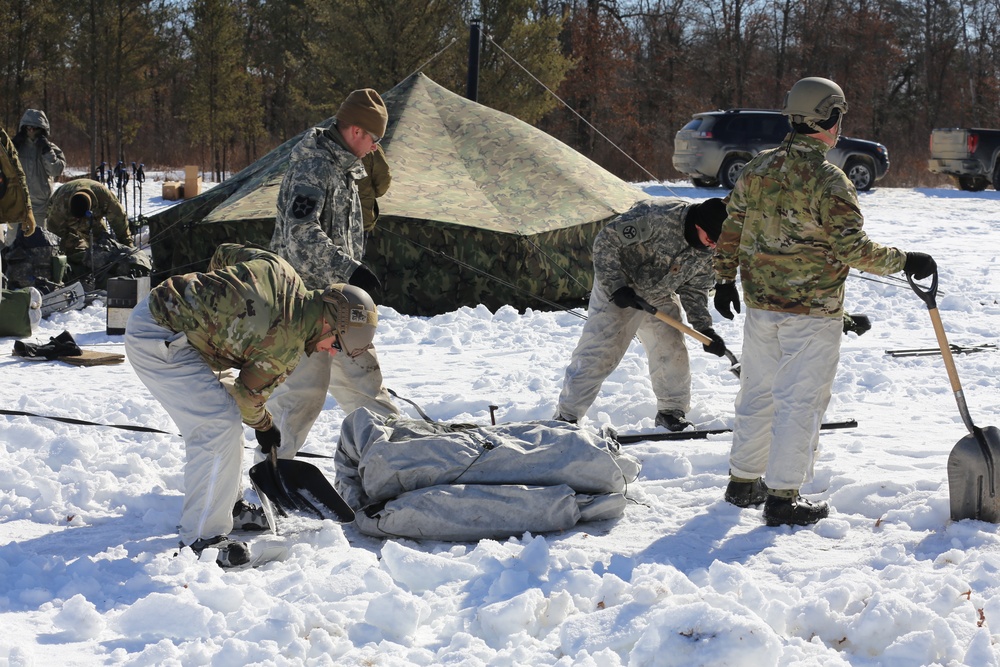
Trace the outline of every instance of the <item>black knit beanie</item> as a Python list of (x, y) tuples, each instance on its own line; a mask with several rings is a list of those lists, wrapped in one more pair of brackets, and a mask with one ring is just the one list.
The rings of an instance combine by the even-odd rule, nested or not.
[(696, 225), (706, 232), (707, 236), (716, 243), (721, 233), (722, 226), (727, 217), (726, 202), (721, 198), (711, 198), (699, 203), (694, 204), (689, 207), (685, 220), (687, 226)]

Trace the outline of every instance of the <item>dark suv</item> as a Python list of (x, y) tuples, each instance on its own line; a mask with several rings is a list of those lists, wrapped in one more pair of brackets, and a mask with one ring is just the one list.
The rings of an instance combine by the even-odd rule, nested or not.
[[(760, 151), (778, 146), (790, 130), (787, 118), (777, 110), (733, 109), (734, 110), (697, 113), (675, 136), (673, 162), (674, 168), (690, 176), (695, 186), (714, 187), (719, 185), (731, 189), (746, 163)], [(843, 169), (858, 191), (867, 191), (887, 173), (889, 166), (888, 150), (882, 144), (865, 140), (843, 137), (827, 154), (827, 160)]]

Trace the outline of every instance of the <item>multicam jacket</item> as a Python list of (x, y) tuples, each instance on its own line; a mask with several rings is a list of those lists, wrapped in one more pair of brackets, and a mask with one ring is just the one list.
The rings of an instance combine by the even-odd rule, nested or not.
[[(90, 245), (91, 221), (108, 225), (101, 231), (106, 234), (109, 228), (119, 243), (128, 246), (132, 246), (132, 237), (124, 208), (110, 189), (96, 180), (85, 178), (77, 178), (62, 185), (54, 191), (49, 201), (46, 219), (47, 229), (61, 238), (60, 248), (66, 255), (87, 249)], [(70, 211), (70, 198), (79, 192), (87, 192), (93, 202), (91, 218), (77, 218)], [(94, 229), (94, 237), (98, 239), (98, 231)]]
[(630, 286), (649, 303), (655, 306), (663, 304), (677, 294), (692, 327), (699, 330), (712, 327), (712, 318), (707, 305), (707, 296), (715, 281), (710, 250), (693, 248), (686, 240), (684, 221), (691, 202), (670, 198), (657, 198), (638, 202), (628, 211), (615, 218), (596, 236), (593, 248), (595, 280), (609, 295), (621, 287)]
[(357, 182), (367, 176), (361, 161), (344, 146), (338, 130), (334, 127), (328, 130), (311, 128), (292, 150), (289, 165), (278, 194), (275, 227), (270, 246), (271, 250), (285, 259), (296, 269), (309, 289), (322, 289), (333, 283), (346, 283), (364, 256), (364, 227)]
[(24, 225), (24, 235), (29, 236), (35, 231), (35, 222), (32, 212), (26, 177), (19, 160), (18, 155), (10, 138), (4, 130), (0, 127), (0, 223), (19, 224)]
[(778, 148), (762, 151), (747, 164), (733, 190), (727, 209), (729, 216), (723, 226), (715, 254), (714, 267), (719, 281), (735, 280), (738, 266), (747, 305), (757, 309), (836, 318), (843, 317), (844, 285), (851, 267), (880, 276), (900, 271), (905, 263), (905, 252), (873, 242), (863, 230), (863, 220), (854, 186), (841, 169), (826, 161), (827, 145), (816, 138), (794, 134)]
[(320, 291), (309, 291), (289, 263), (269, 252), (233, 244), (221, 244), (211, 259), (208, 272), (172, 276), (151, 291), (148, 302), (151, 313), (157, 323), (175, 332), (183, 332), (213, 370), (240, 369), (232, 393), (239, 407), (244, 423), (255, 429), (266, 430), (273, 424), (265, 405), (267, 397), (294, 369), (308, 343), (315, 341), (322, 331), (324, 306)]

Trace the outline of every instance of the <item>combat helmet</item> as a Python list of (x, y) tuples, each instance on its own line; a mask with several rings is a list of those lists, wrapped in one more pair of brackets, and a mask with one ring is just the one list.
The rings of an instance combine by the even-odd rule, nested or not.
[(835, 110), (842, 114), (847, 114), (848, 105), (841, 87), (833, 81), (822, 77), (807, 77), (796, 82), (786, 95), (782, 114), (788, 117), (792, 124), (806, 125), (816, 131), (830, 129), (836, 122)]
[(355, 286), (341, 283), (332, 284), (323, 292), (322, 297), (325, 307), (325, 317), (338, 335), (339, 343), (344, 352), (353, 357), (369, 348), (374, 338), (378, 319), (377, 308), (367, 292)]

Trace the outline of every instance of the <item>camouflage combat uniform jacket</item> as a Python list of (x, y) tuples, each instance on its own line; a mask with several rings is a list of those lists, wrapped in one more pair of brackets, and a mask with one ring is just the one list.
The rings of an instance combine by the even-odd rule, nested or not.
[(30, 126), (42, 128), (48, 141), (50, 125), (44, 112), (37, 110), (27, 109), (21, 119), (18, 133), (12, 138), (27, 179), (27, 183), (31, 198), (32, 208), (36, 218), (39, 222), (47, 207), (48, 200), (52, 193), (54, 180), (61, 175), (66, 165), (65, 155), (61, 149), (49, 140), (50, 151), (44, 153), (37, 147), (38, 139), (29, 139), (24, 128)]
[(638, 203), (607, 225), (595, 238), (593, 249), (596, 282), (610, 295), (620, 287), (630, 286), (650, 304), (660, 306), (677, 294), (692, 327), (697, 330), (712, 327), (712, 317), (707, 305), (707, 296), (715, 281), (710, 250), (693, 248), (686, 240), (684, 220), (691, 203), (680, 199), (657, 198)]
[(383, 196), (388, 190), (391, 184), (391, 172), (381, 145), (376, 145), (376, 149), (365, 156), (362, 160), (367, 176), (357, 183), (363, 214), (365, 232), (371, 232), (376, 225), (379, 215), (377, 199)]
[[(132, 246), (132, 237), (124, 208), (110, 189), (96, 180), (85, 178), (79, 178), (67, 182), (54, 191), (49, 201), (46, 218), (48, 230), (61, 238), (60, 249), (67, 255), (84, 250), (90, 247), (91, 220), (96, 223), (104, 220), (110, 229), (103, 232), (111, 231), (120, 244)], [(87, 192), (93, 202), (91, 218), (77, 218), (70, 211), (70, 198), (79, 192)], [(94, 240), (99, 238), (98, 230), (94, 230)]]
[(903, 251), (872, 242), (863, 230), (863, 220), (854, 186), (841, 169), (825, 160), (828, 145), (811, 137), (795, 135), (777, 148), (760, 152), (746, 165), (732, 192), (727, 210), (728, 216), (717, 243), (714, 266), (719, 281), (733, 281), (739, 268), (746, 303), (749, 307), (765, 310), (837, 318), (843, 317), (844, 286), (850, 267), (881, 276), (902, 270), (906, 259)]
[(244, 423), (255, 429), (265, 430), (271, 427), (272, 419), (264, 404), (272, 390), (293, 371), (307, 346), (314, 346), (322, 330), (323, 303), (320, 291), (309, 291), (289, 264), (270, 252), (232, 244), (221, 244), (211, 259), (208, 272), (172, 276), (151, 291), (148, 300), (150, 311), (156, 323), (175, 332), (184, 332), (190, 345), (199, 351), (212, 370), (240, 369), (232, 394), (239, 407)]
[(20, 224), (24, 226), (24, 235), (29, 236), (35, 231), (35, 222), (32, 212), (26, 177), (19, 160), (18, 155), (10, 138), (4, 130), (0, 127), (0, 223)]
[(292, 150), (289, 165), (278, 194), (275, 227), (270, 246), (272, 251), (285, 259), (294, 267), (310, 289), (322, 289), (333, 283), (346, 283), (364, 256), (364, 225), (356, 181), (367, 177), (362, 162), (345, 147), (337, 129), (311, 128)]

